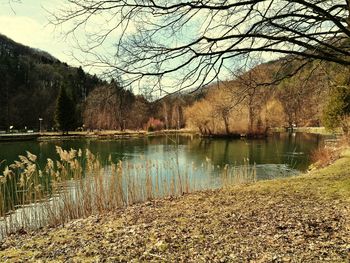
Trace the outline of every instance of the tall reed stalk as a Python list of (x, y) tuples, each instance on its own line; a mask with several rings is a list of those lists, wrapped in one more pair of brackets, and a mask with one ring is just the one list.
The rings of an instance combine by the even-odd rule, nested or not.
[(24, 156), (19, 156), (19, 160), (10, 165), (3, 168), (3, 172), (0, 176), (0, 229), (2, 236), (20, 229), (35, 229), (47, 225), (58, 225), (73, 219), (86, 217), (92, 214), (100, 214), (137, 203), (169, 196), (177, 196), (194, 191), (212, 188), (215, 184), (219, 186), (256, 181), (256, 167), (249, 165), (249, 160), (245, 160), (242, 166), (232, 166), (226, 165), (222, 170), (214, 166), (208, 158), (199, 168), (193, 164), (180, 166), (178, 157), (175, 162), (167, 161), (162, 162), (144, 159), (139, 163), (128, 161), (113, 162), (111, 157), (104, 164), (93, 154), (88, 150), (84, 153), (80, 150), (65, 150), (56, 146), (56, 151), (59, 157), (57, 161), (47, 159), (45, 166), (40, 166), (35, 155), (29, 152)]

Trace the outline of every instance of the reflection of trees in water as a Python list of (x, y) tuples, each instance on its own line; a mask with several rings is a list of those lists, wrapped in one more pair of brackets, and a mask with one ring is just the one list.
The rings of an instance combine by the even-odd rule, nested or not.
[(322, 136), (311, 134), (304, 134), (298, 133), (294, 135), (286, 133), (276, 133), (265, 139), (253, 140), (247, 140), (243, 139), (239, 140), (212, 139), (204, 138), (198, 138), (188, 143), (191, 145), (191, 152), (186, 152), (188, 158), (201, 162), (207, 157), (211, 159), (213, 164), (217, 165), (230, 164), (242, 164), (245, 158), (249, 158), (251, 163), (264, 164), (287, 164), (294, 168), (302, 170), (306, 169), (309, 164), (309, 159), (308, 157), (311, 151), (317, 147), (322, 142)]
[(237, 163), (239, 164), (242, 163), (244, 159), (249, 157), (249, 152), (246, 146), (244, 141), (240, 140), (220, 139), (199, 138), (192, 141), (191, 144), (192, 151), (189, 154), (192, 159), (192, 152), (194, 152), (193, 156), (199, 161), (203, 161), (206, 157), (210, 158), (214, 165), (232, 164)]
[(282, 163), (295, 164), (295, 168), (304, 169), (309, 165), (308, 154), (322, 143), (323, 137), (319, 135), (311, 134), (296, 133), (295, 135), (286, 133), (276, 133), (265, 139), (261, 140), (214, 139), (206, 138), (202, 138), (195, 136), (160, 136), (115, 140), (107, 140), (85, 139), (39, 142), (21, 142), (1, 143), (0, 148), (0, 159), (6, 159), (8, 164), (18, 159), (18, 155), (25, 155), (25, 151), (27, 150), (37, 155), (40, 163), (45, 164), (47, 157), (54, 160), (58, 157), (55, 150), (55, 144), (67, 150), (81, 148), (83, 151), (88, 148), (94, 153), (98, 154), (101, 160), (107, 160), (110, 154), (114, 162), (124, 158), (136, 158), (142, 155), (159, 158), (159, 160), (167, 160), (174, 157), (174, 152), (178, 153), (180, 158), (184, 159), (188, 163), (194, 162), (200, 164), (205, 161), (207, 157), (211, 159), (213, 164), (217, 165), (230, 164), (242, 164), (244, 158), (249, 158), (250, 162), (259, 164), (270, 163)]
[(309, 156), (312, 151), (318, 147), (322, 142), (324, 138), (320, 135), (315, 134), (299, 133), (280, 133), (276, 135), (282, 147), (279, 153), (281, 157), (281, 162), (289, 164), (297, 169), (303, 170), (307, 168), (309, 164)]

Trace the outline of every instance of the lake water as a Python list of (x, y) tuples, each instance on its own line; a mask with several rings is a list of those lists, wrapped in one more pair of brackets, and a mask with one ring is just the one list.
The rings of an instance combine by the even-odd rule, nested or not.
[(18, 155), (24, 155), (28, 151), (38, 156), (39, 162), (44, 163), (48, 157), (56, 161), (58, 157), (55, 148), (56, 145), (68, 150), (72, 148), (75, 149), (90, 149), (91, 153), (98, 154), (102, 160), (107, 160), (110, 154), (113, 161), (126, 160), (135, 163), (142, 163), (145, 159), (161, 161), (170, 161), (178, 158), (180, 165), (192, 164), (199, 165), (204, 162), (209, 158), (214, 166), (218, 167), (222, 167), (226, 164), (239, 166), (244, 163), (247, 158), (250, 164), (256, 164), (258, 179), (264, 179), (279, 176), (281, 173), (286, 174), (294, 174), (307, 169), (310, 164), (310, 153), (315, 149), (323, 142), (324, 138), (321, 135), (297, 133), (292, 134), (284, 133), (277, 133), (265, 139), (257, 140), (235, 139), (215, 139), (203, 138), (196, 136), (164, 136), (111, 140), (85, 139), (78, 139), (55, 141), (45, 141), (39, 142), (35, 141), (21, 142), (0, 142), (0, 161), (4, 159), (6, 164), (11, 164), (13, 161), (18, 159)]
[[(204, 189), (212, 189), (229, 184), (296, 175), (306, 170), (310, 164), (310, 153), (324, 142), (325, 137), (318, 135), (297, 133), (293, 134), (283, 133), (276, 133), (264, 139), (258, 140), (234, 139), (217, 139), (203, 138), (192, 135), (147, 137), (139, 138), (111, 140), (85, 139), (74, 139), (54, 141), (0, 142), (0, 176), (6, 165), (11, 164), (28, 151), (38, 156), (37, 163), (43, 170), (48, 157), (54, 161), (60, 159), (56, 151), (56, 145), (66, 150), (75, 149), (89, 150), (96, 155), (103, 165), (92, 174), (102, 175), (104, 181), (98, 185), (92, 180), (85, 176), (92, 172), (87, 171), (83, 179), (73, 180), (65, 180), (60, 187), (58, 192), (52, 193), (50, 183), (46, 184), (41, 183), (43, 193), (47, 196), (46, 201), (32, 201), (32, 194), (26, 195), (29, 201), (23, 201), (22, 197), (29, 191), (16, 187), (20, 190), (11, 191), (9, 187), (18, 186), (20, 181), (14, 177), (0, 188), (0, 197), (3, 202), (0, 210), (8, 216), (0, 218), (0, 239), (3, 234), (8, 232), (9, 226), (11, 231), (25, 227), (39, 227), (49, 223), (47, 215), (59, 216), (61, 212), (55, 207), (65, 207), (63, 198), (68, 198), (70, 204), (78, 203), (81, 198), (86, 198), (85, 192), (90, 189), (94, 189), (92, 196), (98, 191), (104, 195), (106, 190), (118, 187), (118, 183), (113, 183), (116, 178), (113, 174), (113, 163), (122, 164), (123, 176), (120, 185), (113, 193), (121, 193), (123, 204), (137, 202), (170, 195)], [(115, 199), (105, 202), (103, 206), (108, 207), (120, 199)], [(44, 176), (37, 179), (37, 183), (46, 180)], [(75, 214), (72, 218), (87, 215)], [(234, 181), (228, 181), (231, 173)], [(75, 212), (79, 210), (81, 206), (77, 204)], [(101, 190), (98, 186), (107, 188)]]

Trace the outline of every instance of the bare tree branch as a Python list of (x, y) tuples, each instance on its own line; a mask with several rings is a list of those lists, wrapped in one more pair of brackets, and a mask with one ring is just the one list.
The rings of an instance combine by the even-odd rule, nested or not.
[[(68, 25), (67, 34), (79, 33), (83, 29), (96, 27), (96, 19), (102, 19), (101, 27), (88, 33), (85, 43), (80, 45), (90, 58), (89, 64), (108, 68), (108, 74), (122, 74), (126, 85), (132, 83), (147, 83), (155, 88), (159, 88), (176, 85), (177, 90), (202, 86), (225, 74), (226, 68), (239, 66), (244, 56), (258, 54), (277, 54), (333, 62), (343, 65), (350, 65), (350, 42), (349, 15), (350, 5), (349, 0), (243, 0), (178, 0), (108, 0), (103, 1), (93, 0), (67, 0), (68, 5), (59, 11), (52, 13), (51, 23), (57, 26)], [(101, 47), (111, 42), (115, 43), (115, 50), (104, 55)]]

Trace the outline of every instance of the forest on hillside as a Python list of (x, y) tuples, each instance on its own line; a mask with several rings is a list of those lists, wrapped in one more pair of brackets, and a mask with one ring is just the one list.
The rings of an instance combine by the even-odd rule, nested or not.
[(129, 92), (122, 89), (113, 83), (95, 89), (88, 97), (85, 109), (84, 122), (87, 126), (93, 129), (143, 129), (154, 130), (187, 128), (198, 131), (203, 135), (225, 135), (244, 134), (257, 135), (265, 134), (268, 129), (278, 127), (290, 128), (295, 126), (302, 127), (311, 127), (330, 126), (325, 117), (325, 113), (336, 92), (337, 87), (349, 84), (349, 67), (343, 66), (333, 63), (314, 60), (307, 63), (303, 60), (287, 57), (272, 62), (259, 64), (246, 71), (236, 73), (230, 81), (218, 82), (189, 93), (176, 93), (152, 102), (148, 101), (143, 96), (134, 96)]
[(74, 103), (76, 110), (70, 114), (76, 115), (77, 127), (82, 123), (80, 116), (83, 102), (93, 88), (103, 82), (95, 76), (92, 76), (86, 73), (80, 68), (71, 67), (66, 64), (61, 62), (44, 51), (33, 49), (19, 44), (0, 34), (0, 75), (1, 79), (0, 88), (0, 130), (8, 130), (10, 126), (18, 130), (31, 129), (38, 129), (39, 123), (39, 118), (43, 119), (43, 129), (52, 129), (55, 125), (54, 116), (57, 98), (61, 88), (65, 89)]
[(198, 101), (186, 109), (187, 126), (198, 129), (204, 134), (223, 134), (238, 133), (261, 134), (266, 132), (268, 128), (281, 127), (289, 128), (294, 127), (311, 127), (328, 126), (325, 120), (325, 113), (335, 88), (349, 84), (349, 67), (340, 66), (334, 63), (315, 61), (310, 62), (295, 74), (289, 75), (302, 64), (296, 60), (292, 63), (287, 57), (276, 61), (258, 65), (248, 71), (238, 75), (234, 80), (221, 82), (211, 87), (204, 99)]
[(149, 102), (142, 94), (135, 94), (113, 79), (106, 81), (84, 72), (81, 67), (75, 68), (61, 62), (47, 53), (18, 44), (4, 36), (0, 36), (0, 74), (1, 78), (0, 89), (0, 130), (7, 130), (11, 127), (17, 130), (39, 129), (39, 118), (43, 119), (43, 129), (48, 130), (60, 129), (56, 119), (57, 103), (60, 92), (63, 88), (74, 107), (63, 115), (75, 117), (70, 129), (109, 130), (155, 130), (188, 128), (197, 130), (204, 135), (249, 133), (254, 134), (263, 134), (270, 128), (276, 127), (311, 126), (322, 126), (326, 124), (323, 116), (331, 94), (336, 86), (349, 85), (349, 67), (329, 62), (311, 60), (301, 67), (305, 60), (285, 57), (275, 61), (255, 65), (246, 71), (236, 72), (230, 81), (223, 81), (202, 87), (192, 92), (175, 93)]
[[(102, 80), (95, 75), (88, 74), (81, 68), (72, 67), (60, 61), (44, 51), (38, 50), (19, 44), (0, 34), (0, 76), (1, 80), (0, 87), (0, 130), (5, 131), (13, 130), (39, 130), (39, 118), (42, 119), (42, 130), (60, 130), (56, 120), (57, 102), (60, 94), (60, 90), (64, 89), (65, 93), (74, 106), (70, 109), (65, 109), (65, 117), (75, 121), (69, 125), (72, 131), (79, 128), (94, 129), (114, 129), (118, 130), (131, 129), (146, 129), (183, 128), (185, 124), (182, 105), (189, 104), (184, 102), (185, 96), (180, 99), (174, 98), (168, 98), (161, 101), (151, 102), (141, 95), (136, 95), (128, 89), (123, 88), (122, 84), (112, 79), (108, 81)], [(175, 116), (167, 119), (167, 115)], [(174, 120), (176, 113), (178, 117)]]

